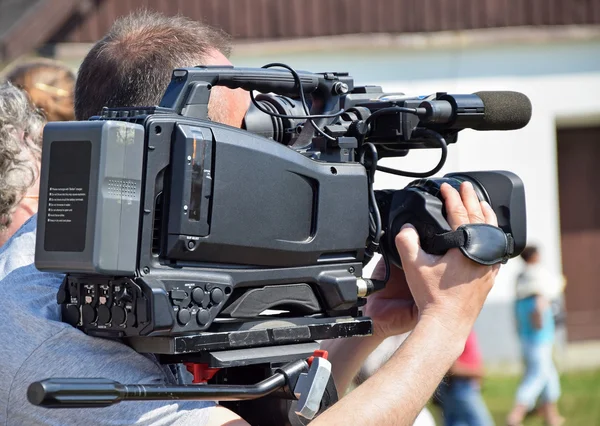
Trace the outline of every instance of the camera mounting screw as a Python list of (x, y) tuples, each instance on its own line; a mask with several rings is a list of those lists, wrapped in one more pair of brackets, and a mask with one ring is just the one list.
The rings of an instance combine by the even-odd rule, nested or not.
[(334, 94), (339, 95), (345, 94), (349, 92), (348, 91), (349, 88), (347, 84), (339, 81), (333, 85), (333, 90)]

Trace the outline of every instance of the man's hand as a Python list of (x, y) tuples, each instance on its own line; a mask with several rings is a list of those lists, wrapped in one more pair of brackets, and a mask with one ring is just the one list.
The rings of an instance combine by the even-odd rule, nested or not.
[[(418, 323), (411, 334), (385, 365), (380, 368), (376, 373), (324, 413), (315, 419), (314, 424), (331, 426), (348, 424), (375, 425), (389, 424), (400, 425), (411, 425), (442, 379), (463, 351), (468, 336), (498, 273), (499, 264), (491, 267), (477, 264), (464, 256), (459, 249), (451, 249), (443, 256), (429, 255), (420, 248), (418, 234), (412, 226), (406, 226), (397, 237), (396, 241), (410, 290), (419, 313)], [(462, 183), (460, 193), (445, 183), (441, 188), (449, 223), (453, 229), (467, 223), (486, 223), (497, 226), (495, 214), (488, 204), (480, 203), (470, 183)], [(402, 323), (376, 312), (376, 304), (381, 304), (382, 309), (404, 298), (405, 289), (393, 288), (400, 278), (395, 271), (384, 291), (370, 302), (368, 315), (374, 315), (379, 323), (377, 327), (380, 333), (389, 333)], [(339, 354), (346, 354), (346, 365), (355, 366), (361, 353), (360, 347), (352, 348), (348, 346)]]
[[(451, 250), (443, 257), (430, 255), (420, 250), (417, 231), (411, 226), (406, 226), (396, 238), (397, 247), (403, 262), (409, 265), (411, 277), (411, 285), (408, 284), (404, 271), (390, 264), (390, 275), (385, 289), (369, 297), (364, 313), (373, 319), (375, 337), (384, 338), (405, 333), (413, 329), (420, 315), (431, 315), (432, 310), (435, 318), (436, 309), (447, 310), (454, 302), (439, 299), (448, 298), (448, 293), (460, 296), (464, 291), (450, 289), (439, 288), (431, 292), (418, 282), (431, 282), (432, 278), (445, 274), (447, 265), (453, 265), (452, 270), (462, 268), (463, 263), (476, 268), (469, 271), (473, 274), (470, 278), (466, 274), (462, 275), (471, 282), (483, 268), (490, 270), (490, 279), (488, 283), (488, 290), (480, 293), (477, 299), (461, 300), (477, 306), (487, 296), (500, 265), (477, 268), (478, 265), (464, 257), (458, 249)], [(461, 225), (471, 223), (486, 223), (497, 226), (496, 215), (488, 204), (484, 202), (480, 203), (471, 184), (463, 183), (460, 194), (448, 184), (442, 185), (441, 191), (451, 227), (454, 231)], [(376, 265), (372, 279), (385, 279), (385, 264), (382, 258)], [(458, 314), (465, 307), (457, 306)]]
[[(420, 247), (418, 234), (413, 226), (405, 226), (396, 238), (396, 243), (411, 292), (418, 308), (420, 319), (431, 318), (451, 330), (466, 338), (478, 315), (499, 271), (500, 265), (484, 266), (471, 261), (462, 254), (459, 249), (451, 249), (443, 256), (436, 256), (425, 253)], [(453, 230), (464, 224), (475, 223), (486, 223), (497, 227), (497, 217), (488, 203), (479, 201), (471, 183), (465, 181), (460, 188), (460, 193), (448, 184), (441, 185), (441, 194), (444, 200), (448, 221)]]
[[(373, 321), (373, 336), (382, 340), (389, 337), (405, 333), (413, 329), (417, 322), (418, 316), (418, 311), (405, 276), (404, 271), (393, 265), (390, 265), (390, 275), (386, 287), (382, 290), (368, 297), (364, 311), (365, 315), (370, 317)], [(371, 278), (381, 280), (385, 279), (385, 263), (382, 258), (377, 264)]]
[[(388, 281), (384, 289), (370, 296), (364, 309), (364, 314), (373, 320), (373, 336), (329, 340), (322, 343), (320, 348), (329, 351), (329, 358), (332, 363), (332, 373), (340, 396), (344, 395), (346, 391), (369, 355), (382, 343), (385, 338), (405, 333), (413, 329), (417, 323), (418, 312), (402, 270), (392, 265)], [(385, 264), (382, 258), (371, 275), (373, 279), (385, 279)]]

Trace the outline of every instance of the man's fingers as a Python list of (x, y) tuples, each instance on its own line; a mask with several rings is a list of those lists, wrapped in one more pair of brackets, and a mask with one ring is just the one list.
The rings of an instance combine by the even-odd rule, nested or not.
[(498, 226), (497, 216), (496, 215), (492, 208), (486, 201), (482, 201), (480, 204), (485, 219), (485, 223), (490, 224), (488, 225)]
[(414, 262), (419, 254), (420, 248), (420, 243), (419, 236), (415, 228), (411, 224), (407, 224), (402, 227), (400, 232), (395, 239), (396, 247), (400, 256), (402, 263), (405, 264), (409, 262)]
[(460, 193), (462, 201), (469, 217), (470, 223), (485, 223), (485, 218), (481, 208), (480, 202), (471, 182), (463, 182), (460, 187)]
[(468, 213), (463, 204), (460, 194), (453, 187), (446, 183), (441, 185), (440, 191), (444, 201), (448, 222), (452, 229), (455, 230), (461, 225), (470, 223)]

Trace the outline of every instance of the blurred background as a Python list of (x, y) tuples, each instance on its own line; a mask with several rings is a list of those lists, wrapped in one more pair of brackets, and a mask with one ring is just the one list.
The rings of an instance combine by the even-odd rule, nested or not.
[[(439, 92), (470, 93), (481, 90), (513, 90), (525, 93), (533, 102), (533, 118), (525, 129), (508, 132), (462, 131), (457, 144), (450, 147), (448, 160), (442, 172), (505, 169), (517, 173), (524, 181), (527, 193), (528, 241), (540, 247), (542, 265), (553, 273), (564, 275), (567, 284), (562, 295), (567, 318), (558, 325), (555, 357), (562, 379), (563, 391), (560, 406), (568, 424), (600, 425), (600, 211), (600, 196), (595, 178), (600, 157), (600, 0), (86, 0), (0, 0), (0, 72), (29, 57), (50, 57), (68, 64), (75, 70), (93, 43), (103, 36), (116, 18), (143, 7), (169, 15), (182, 14), (224, 29), (236, 39), (232, 61), (236, 66), (258, 66), (277, 61), (308, 71), (346, 71), (355, 78), (356, 83), (382, 85), (385, 91), (421, 95)], [(512, 405), (519, 373), (522, 369), (520, 348), (513, 316), (516, 277), (522, 267), (520, 258), (504, 266), (476, 326), (487, 373), (482, 394), (499, 425)], [(389, 166), (412, 170), (426, 170), (438, 161), (437, 152), (412, 152), (406, 158), (387, 160)], [(379, 173), (376, 188), (402, 188), (409, 180)]]

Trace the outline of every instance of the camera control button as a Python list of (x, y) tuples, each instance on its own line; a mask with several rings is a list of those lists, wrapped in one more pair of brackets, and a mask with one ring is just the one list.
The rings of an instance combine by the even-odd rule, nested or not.
[(208, 310), (204, 309), (200, 309), (197, 313), (196, 317), (197, 321), (200, 325), (204, 325), (208, 323), (210, 318), (210, 315)]
[(114, 306), (113, 306), (111, 310), (112, 318), (112, 322), (113, 326), (117, 325), (119, 326), (124, 324), (126, 319), (126, 313), (124, 309), (120, 306), (116, 305)]
[(216, 288), (211, 291), (211, 301), (212, 299), (213, 303), (218, 304), (222, 302), (224, 298), (224, 294), (222, 290), (220, 288)]
[(106, 324), (110, 321), (111, 315), (110, 309), (105, 305), (100, 305), (98, 308), (98, 324), (102, 325)]
[(201, 305), (204, 299), (205, 294), (203, 289), (200, 287), (196, 287), (192, 292), (192, 298), (194, 302), (198, 305)]
[(180, 324), (185, 325), (189, 322), (191, 318), (191, 314), (189, 310), (187, 309), (182, 309), (177, 313), (177, 318)]
[(93, 306), (89, 305), (90, 304), (85, 304), (82, 308), (82, 315), (83, 323), (86, 324), (90, 324), (96, 321), (96, 312)]

